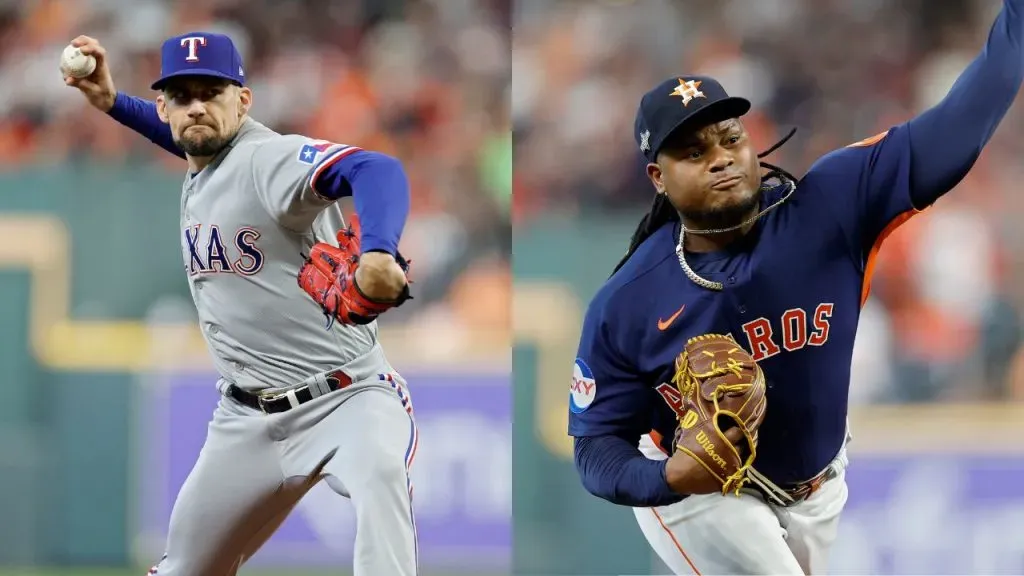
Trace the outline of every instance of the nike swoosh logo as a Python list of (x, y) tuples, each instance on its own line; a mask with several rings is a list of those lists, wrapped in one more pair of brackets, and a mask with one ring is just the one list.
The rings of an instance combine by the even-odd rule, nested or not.
[(670, 326), (678, 317), (683, 311), (685, 307), (685, 303), (671, 316), (667, 319), (663, 320), (659, 319), (658, 324), (658, 329), (661, 331), (667, 330)]

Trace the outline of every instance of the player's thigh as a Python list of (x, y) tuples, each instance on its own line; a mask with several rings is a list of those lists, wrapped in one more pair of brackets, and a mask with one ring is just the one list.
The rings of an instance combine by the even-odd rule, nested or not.
[(356, 534), (353, 563), (353, 574), (369, 576), (386, 575), (403, 576), (416, 574), (418, 556), (409, 469), (415, 452), (417, 435), (405, 396), (394, 389), (374, 386), (346, 397), (342, 396), (328, 399), (335, 404), (314, 424), (297, 435), (289, 435), (288, 455), (303, 455), (287, 465), (288, 474), (307, 473), (313, 462), (331, 449), (337, 448), (336, 456), (325, 467), (325, 481), (332, 490), (351, 499), (356, 518)]
[(786, 541), (793, 554), (807, 574), (826, 574), (828, 569), (829, 555), (837, 536), (840, 517), (848, 498), (848, 489), (843, 471), (838, 477), (827, 482), (815, 493), (805, 501), (789, 508), (776, 508), (776, 512), (787, 533)]
[(259, 507), (254, 510), (254, 517), (251, 524), (253, 529), (250, 533), (241, 535), (248, 536), (248, 540), (243, 544), (241, 557), (243, 562), (253, 556), (270, 538), (284, 522), (300, 501), (314, 486), (325, 478), (324, 471), (327, 462), (335, 456), (329, 453), (306, 477), (297, 476), (288, 478), (284, 481), (278, 490)]
[(244, 547), (258, 528), (276, 513), (283, 479), (277, 452), (267, 434), (262, 415), (246, 414), (242, 408), (225, 399), (218, 408), (199, 457), (177, 496), (171, 515), (165, 557), (156, 568), (159, 575), (190, 576), (227, 573), (243, 554)]
[(388, 484), (407, 490), (408, 471), (414, 457), (418, 440), (415, 424), (406, 403), (393, 390), (375, 387), (338, 400), (338, 405), (299, 433), (289, 435), (285, 469), (289, 475), (307, 474), (324, 454), (336, 448), (338, 454), (326, 465), (327, 483), (336, 491), (347, 497), (358, 498), (361, 490), (382, 488)]
[(784, 539), (784, 533), (775, 514), (761, 499), (745, 494), (739, 496), (714, 494), (693, 496), (675, 504), (654, 508), (635, 508), (634, 512), (641, 530), (654, 550), (675, 574), (804, 574)]

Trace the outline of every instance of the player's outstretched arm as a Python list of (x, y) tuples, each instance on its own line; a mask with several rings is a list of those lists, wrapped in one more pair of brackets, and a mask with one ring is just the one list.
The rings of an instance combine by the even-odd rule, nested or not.
[(120, 123), (145, 137), (165, 150), (184, 159), (184, 154), (174, 142), (169, 127), (158, 118), (155, 102), (131, 96), (118, 91), (115, 86), (109, 66), (106, 49), (95, 39), (87, 36), (79, 36), (72, 41), (71, 45), (78, 47), (83, 54), (93, 56), (96, 61), (96, 67), (92, 74), (84, 78), (76, 78), (66, 75), (64, 79), (66, 85), (77, 88), (92, 106), (109, 115)]
[(939, 103), (907, 122), (877, 135), (825, 155), (813, 165), (800, 184), (804, 189), (816, 188), (821, 192), (813, 197), (824, 199), (821, 208), (837, 221), (850, 246), (854, 260), (867, 272), (871, 257), (889, 233), (914, 214), (929, 206), (957, 185), (973, 166), (1015, 98), (1024, 78), (1024, 0), (1004, 0), (1004, 5), (993, 25), (984, 48), (962, 73), (946, 95)]
[(1024, 0), (1004, 0), (1004, 4), (990, 31), (985, 47), (964, 71), (941, 102), (910, 121), (908, 126), (911, 162), (910, 194), (915, 206), (921, 208), (929, 205), (959, 182), (972, 167), (1014, 101), (1024, 78)]

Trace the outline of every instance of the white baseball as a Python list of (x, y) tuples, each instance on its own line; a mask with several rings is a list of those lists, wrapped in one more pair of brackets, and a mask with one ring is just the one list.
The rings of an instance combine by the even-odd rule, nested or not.
[(88, 77), (94, 72), (97, 64), (95, 58), (90, 55), (83, 54), (80, 49), (72, 45), (68, 45), (63, 51), (61, 59), (61, 70), (67, 75), (77, 79)]

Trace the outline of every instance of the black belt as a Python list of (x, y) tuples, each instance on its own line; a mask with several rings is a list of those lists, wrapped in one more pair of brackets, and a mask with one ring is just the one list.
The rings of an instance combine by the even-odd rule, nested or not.
[(272, 394), (246, 391), (232, 384), (228, 388), (228, 395), (237, 401), (256, 410), (269, 414), (284, 412), (294, 407), (289, 399), (289, 392), (293, 392), (298, 406), (320, 396), (345, 388), (352, 383), (352, 379), (346, 374), (340, 370), (336, 370), (325, 375), (326, 386), (328, 390), (314, 395), (309, 385), (307, 385), (284, 392), (280, 392)]

